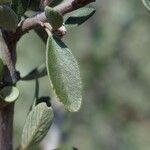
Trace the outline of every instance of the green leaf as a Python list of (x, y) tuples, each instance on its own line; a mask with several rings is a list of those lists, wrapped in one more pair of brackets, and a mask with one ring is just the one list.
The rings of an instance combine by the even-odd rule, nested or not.
[(39, 11), (40, 7), (41, 0), (30, 0), (29, 6), (29, 10), (30, 9), (34, 11)]
[(0, 5), (3, 4), (7, 3), (11, 3), (13, 1), (11, 0), (0, 0)]
[(4, 66), (4, 64), (1, 58), (0, 60), (0, 82), (2, 80), (3, 76)]
[(25, 124), (23, 129), (21, 145), (22, 150), (26, 150), (36, 144), (40, 142), (46, 135), (52, 123), (53, 116), (53, 112), (51, 108), (49, 107), (44, 103), (40, 103), (31, 110), (26, 119)]
[(18, 20), (17, 16), (13, 10), (9, 7), (4, 5), (0, 5), (0, 27), (1, 27), (7, 30), (14, 31), (16, 30), (18, 22)]
[(65, 21), (65, 26), (68, 27), (68, 26), (71, 27), (75, 27), (79, 25), (80, 25), (86, 21), (91, 17), (93, 16), (96, 11), (94, 8), (88, 8), (82, 7), (84, 8), (81, 8), (71, 13), (73, 14)]
[(18, 16), (19, 20), (20, 20), (22, 16), (23, 16), (27, 9), (29, 4), (30, 0), (13, 0), (12, 8)]
[(19, 96), (19, 90), (15, 87), (9, 86), (7, 86), (3, 88), (0, 92), (0, 99), (1, 99), (6, 102), (11, 103), (15, 101), (16, 101)]
[(49, 37), (47, 43), (46, 58), (47, 68), (48, 74), (51, 80), (54, 89), (56, 94), (60, 100), (64, 105), (66, 109), (72, 112), (78, 111), (80, 109), (82, 98), (81, 85), (81, 81), (79, 69), (77, 62), (70, 50), (67, 47), (61, 40), (57, 39), (58, 38)]
[(142, 1), (144, 5), (147, 9), (149, 12), (150, 10), (150, 0), (142, 0)]
[(79, 150), (77, 148), (71, 147), (63, 147), (55, 149), (56, 150)]
[(63, 16), (58, 12), (52, 8), (47, 6), (45, 8), (45, 14), (47, 18), (48, 21), (54, 30), (60, 28), (62, 26), (63, 22)]
[(28, 80), (33, 80), (34, 79), (43, 77), (47, 75), (47, 72), (45, 64), (43, 64), (38, 67), (34, 69), (29, 73), (25, 76), (20, 79), (23, 80), (25, 81)]

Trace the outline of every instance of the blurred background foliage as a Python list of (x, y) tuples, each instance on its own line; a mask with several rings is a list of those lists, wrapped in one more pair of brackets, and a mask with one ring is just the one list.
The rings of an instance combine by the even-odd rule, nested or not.
[[(79, 63), (83, 82), (83, 102), (81, 111), (74, 114), (65, 112), (60, 104), (55, 104), (54, 97), (51, 97), (55, 111), (55, 119), (54, 124), (48, 135), (42, 143), (39, 149), (49, 150), (59, 144), (68, 144), (77, 147), (81, 150), (149, 150), (150, 144), (150, 47), (150, 32), (149, 28), (150, 24), (150, 15), (143, 6), (142, 2), (139, 0), (125, 1), (127, 0), (97, 0), (95, 7), (97, 10), (96, 14), (86, 23), (77, 28), (68, 31), (67, 35), (63, 38), (76, 57)], [(21, 75), (27, 74), (30, 70), (44, 62), (45, 58), (45, 47), (40, 38), (34, 32), (30, 32), (20, 40), (17, 49), (18, 55), (17, 68), (21, 71)], [(20, 81), (17, 86), (20, 88), (20, 98), (16, 104), (14, 125), (15, 129), (14, 133), (16, 146), (19, 142), (22, 129), (28, 111), (33, 99), (34, 91), (35, 81), (27, 82)], [(48, 77), (40, 78), (40, 96), (50, 95), (50, 88), (48, 85)]]

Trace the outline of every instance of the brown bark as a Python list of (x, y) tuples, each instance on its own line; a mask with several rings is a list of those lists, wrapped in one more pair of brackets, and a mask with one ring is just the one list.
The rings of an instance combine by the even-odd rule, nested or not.
[(12, 138), (13, 132), (13, 118), (14, 108), (14, 104), (11, 104), (4, 106), (0, 108), (0, 150), (13, 150)]
[[(4, 31), (0, 30), (0, 59), (2, 59), (5, 65), (4, 71), (4, 75), (3, 80), (0, 81), (0, 91), (3, 87), (7, 86), (14, 85), (17, 81), (17, 74), (15, 68), (16, 57), (15, 50), (16, 44), (11, 42), (10, 41), (9, 33)], [(13, 130), (13, 121), (14, 107), (14, 103), (9, 104), (4, 102), (0, 99), (0, 150), (13, 150), (12, 140)]]

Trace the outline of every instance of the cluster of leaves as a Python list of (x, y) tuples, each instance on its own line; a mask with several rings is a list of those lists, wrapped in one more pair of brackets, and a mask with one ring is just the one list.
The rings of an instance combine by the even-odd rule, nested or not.
[[(53, 110), (52, 110), (49, 97), (38, 97), (39, 87), (38, 78), (48, 75), (50, 85), (52, 85), (55, 92), (57, 96), (67, 110), (71, 112), (75, 112), (79, 110), (81, 106), (82, 100), (82, 88), (79, 68), (76, 60), (71, 51), (59, 38), (53, 35), (49, 35), (45, 42), (46, 43), (46, 61), (40, 66), (34, 69), (25, 76), (20, 79), (26, 81), (32, 80), (36, 80), (35, 98), (33, 104), (29, 113), (26, 119), (25, 124), (23, 130), (21, 144), (20, 149), (25, 150), (29, 149), (33, 145), (38, 144), (46, 135), (52, 123), (53, 117)], [(30, 0), (0, 0), (0, 27), (6, 30), (15, 32), (19, 23), (27, 10), (37, 11), (41, 10), (40, 1)], [(95, 9), (91, 8), (82, 8), (71, 13), (69, 17), (64, 22), (63, 16), (53, 8), (51, 8), (63, 1), (59, 1), (56, 0), (49, 4), (51, 5), (45, 7), (44, 11), (48, 21), (54, 31), (64, 24), (65, 28), (78, 26), (86, 21), (95, 13)], [(9, 103), (13, 102), (17, 99), (19, 95), (19, 90), (15, 87), (4, 87), (0, 92), (0, 97), (3, 102)], [(0, 62), (0, 71), (2, 75), (4, 65), (2, 59)], [(60, 150), (75, 150), (75, 148), (69, 148), (65, 147)], [(38, 34), (43, 40), (43, 34), (38, 32)]]

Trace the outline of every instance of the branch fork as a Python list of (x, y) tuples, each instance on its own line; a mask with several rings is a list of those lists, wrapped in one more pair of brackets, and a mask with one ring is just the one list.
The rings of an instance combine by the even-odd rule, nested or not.
[[(45, 27), (45, 23), (47, 23), (47, 19), (45, 13), (46, 12), (42, 12), (32, 17), (26, 19), (19, 24), (17, 30), (15, 34), (16, 35), (18, 36), (18, 39), (20, 39), (20, 37), (31, 30), (36, 28), (39, 27), (43, 27), (41, 28)], [(64, 15), (75, 10), (85, 6), (86, 5), (87, 5), (95, 1), (96, 0), (68, 0), (55, 7), (53, 8), (56, 10), (61, 14)], [(50, 0), (43, 0), (44, 7), (50, 3), (52, 1)], [(53, 30), (48, 27), (48, 30), (52, 32)], [(65, 30), (62, 35), (63, 35), (67, 32)], [(62, 27), (60, 30), (58, 28), (58, 32), (59, 31), (63, 30), (62, 29)], [(46, 27), (47, 29), (47, 24)]]

